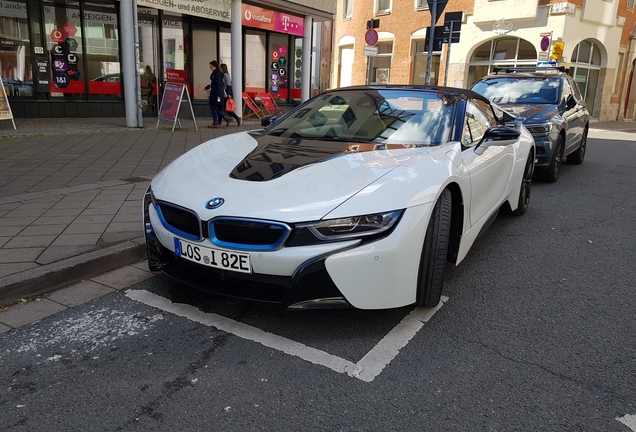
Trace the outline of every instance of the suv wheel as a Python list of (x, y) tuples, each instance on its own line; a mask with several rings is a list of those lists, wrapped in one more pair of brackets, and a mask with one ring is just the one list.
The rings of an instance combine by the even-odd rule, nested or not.
[(571, 154), (567, 156), (567, 162), (571, 164), (582, 164), (585, 156), (588, 131), (587, 127), (584, 131), (579, 148)]
[(551, 183), (556, 182), (558, 178), (561, 165), (563, 152), (564, 148), (564, 142), (562, 136), (558, 135), (553, 151), (552, 159), (550, 164), (545, 170), (535, 171), (535, 175), (536, 179), (542, 181)]

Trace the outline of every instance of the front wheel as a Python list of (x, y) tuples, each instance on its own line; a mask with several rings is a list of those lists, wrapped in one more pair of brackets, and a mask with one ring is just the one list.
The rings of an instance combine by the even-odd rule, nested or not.
[(587, 140), (588, 130), (586, 127), (582, 136), (580, 146), (576, 151), (571, 154), (567, 156), (568, 163), (577, 165), (582, 164), (585, 156)]
[(515, 215), (519, 216), (524, 214), (527, 210), (529, 204), (534, 168), (534, 155), (530, 153), (527, 160), (525, 167), (523, 176), (521, 180), (520, 192), (519, 197), (517, 209), (511, 212), (514, 216)]
[(450, 231), (452, 202), (450, 190), (445, 189), (435, 205), (427, 228), (426, 235), (421, 256), (418, 282), (417, 305), (421, 307), (434, 307), (438, 305), (441, 299), (444, 271), (447, 259), (450, 236)]
[(564, 141), (561, 135), (558, 135), (553, 151), (552, 158), (550, 164), (547, 169), (534, 172), (537, 180), (553, 183), (557, 181), (559, 175), (564, 147)]

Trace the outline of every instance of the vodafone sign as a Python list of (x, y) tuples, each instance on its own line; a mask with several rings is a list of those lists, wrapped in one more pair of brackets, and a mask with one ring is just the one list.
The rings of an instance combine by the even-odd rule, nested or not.
[(65, 32), (59, 29), (54, 29), (50, 34), (51, 40), (57, 43), (61, 43), (65, 41), (67, 36)]
[(276, 32), (290, 34), (298, 36), (304, 36), (304, 18), (278, 12), (249, 5), (242, 3), (242, 25), (249, 27), (275, 31)]

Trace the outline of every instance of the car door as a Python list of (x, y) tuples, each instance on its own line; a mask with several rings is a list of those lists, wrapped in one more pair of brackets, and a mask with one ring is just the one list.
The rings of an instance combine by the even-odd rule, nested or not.
[(577, 148), (581, 140), (584, 124), (583, 125), (584, 120), (582, 117), (582, 107), (578, 100), (574, 107), (568, 109), (567, 104), (568, 99), (571, 95), (576, 101), (576, 97), (567, 79), (563, 79), (562, 103), (565, 108), (564, 117), (566, 124), (566, 133), (565, 154), (569, 154)]
[(462, 134), (462, 160), (468, 172), (471, 186), (470, 207), (469, 211), (471, 226), (484, 217), (490, 215), (494, 206), (500, 202), (507, 188), (514, 162), (514, 146), (509, 145), (488, 147), (482, 154), (477, 154), (474, 149), (482, 139), (487, 129), (497, 125), (497, 121), (489, 104), (479, 99), (474, 99), (467, 102), (466, 114)]

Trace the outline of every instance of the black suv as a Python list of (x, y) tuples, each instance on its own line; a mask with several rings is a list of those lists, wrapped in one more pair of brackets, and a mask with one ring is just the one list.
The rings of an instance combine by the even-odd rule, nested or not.
[(472, 86), (472, 90), (482, 95), (503, 108), (516, 114), (533, 136), (536, 146), (535, 178), (542, 181), (555, 182), (558, 178), (561, 162), (565, 156), (570, 164), (581, 164), (584, 160), (589, 123), (589, 115), (582, 96), (576, 84), (568, 74), (568, 70), (562, 67), (538, 68), (519, 68), (495, 68), (492, 74), (481, 79)]

